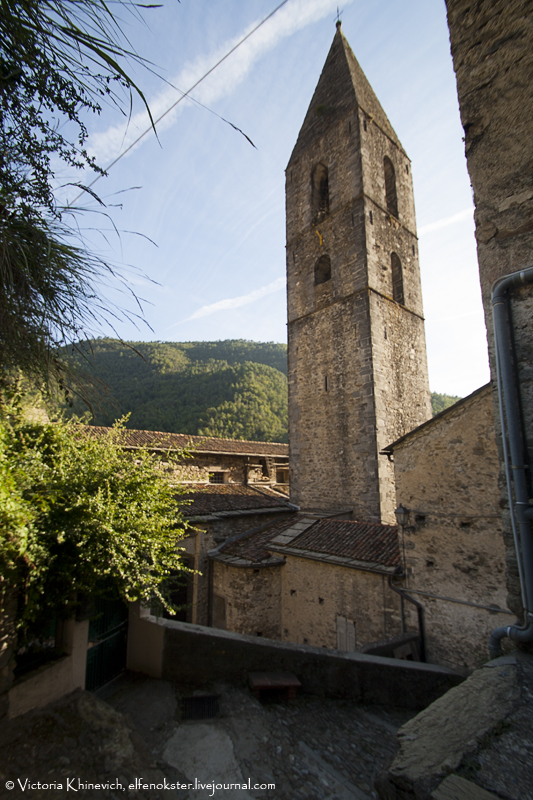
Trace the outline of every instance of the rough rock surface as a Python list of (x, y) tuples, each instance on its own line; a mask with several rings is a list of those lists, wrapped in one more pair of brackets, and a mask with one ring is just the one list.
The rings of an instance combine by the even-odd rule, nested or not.
[[(474, 196), (478, 260), (492, 375), (496, 375), (491, 293), (492, 284), (501, 277), (531, 265), (533, 252), (533, 188), (531, 183), (533, 98), (531, 79), (533, 68), (533, 17), (530, 0), (491, 0), (487, 3), (468, 0), (446, 0), (451, 47), (464, 136), (467, 165)], [(533, 330), (531, 323), (533, 312), (533, 285), (512, 292), (512, 315), (514, 331), (515, 361), (520, 389), (525, 442), (531, 450), (533, 439)], [(504, 514), (504, 536), (507, 552), (508, 607), (520, 618), (522, 613), (521, 593), (513, 538), (508, 514)], [(502, 480), (502, 507), (507, 505), (507, 497)], [(494, 384), (494, 401), (497, 409), (498, 403)], [(496, 427), (498, 432), (499, 421), (496, 415)]]
[[(207, 688), (220, 694), (220, 713), (217, 718), (189, 721), (180, 719), (180, 694), (169, 682), (128, 674), (93, 695), (80, 691), (40, 711), (31, 712), (8, 723), (0, 734), (0, 798), (69, 799), (76, 795), (71, 791), (21, 790), (16, 779), (46, 782), (62, 782), (79, 776), (84, 782), (118, 781), (126, 787), (140, 777), (145, 783), (211, 781), (274, 783), (276, 789), (221, 791), (187, 789), (155, 791), (90, 790), (77, 796), (145, 800), (176, 797), (182, 800), (245, 800), (249, 798), (270, 798), (274, 800), (374, 800), (377, 796), (372, 787), (377, 774), (390, 762), (397, 749), (396, 731), (413, 713), (300, 694), (289, 706), (286, 702), (260, 703), (246, 690), (222, 684)], [(15, 783), (13, 791), (5, 788), (9, 779)]]
[[(86, 797), (96, 796), (102, 800), (139, 796), (127, 788), (140, 776), (156, 784), (163, 780), (163, 773), (156, 768), (141, 738), (125, 717), (90, 693), (78, 690), (39, 711), (31, 712), (4, 724), (0, 733), (0, 798), (16, 798), (29, 796), (34, 800), (75, 796), (74, 789), (78, 787), (78, 777), (82, 783), (114, 784), (115, 788), (81, 791)], [(161, 792), (147, 790), (142, 796), (151, 800), (161, 797)], [(67, 789), (67, 779), (75, 782)], [(62, 789), (54, 788), (51, 784), (61, 784)], [(117, 788), (117, 783), (124, 787), (124, 791)], [(10, 788), (9, 781), (15, 784)]]
[(382, 774), (376, 782), (376, 788), (382, 800), (427, 800), (447, 776), (454, 773), (504, 800), (533, 800), (533, 730), (531, 724), (533, 708), (533, 657), (518, 652), (491, 662), (475, 672), (461, 685), (451, 690), (403, 726), (398, 733), (400, 750), (386, 774)]

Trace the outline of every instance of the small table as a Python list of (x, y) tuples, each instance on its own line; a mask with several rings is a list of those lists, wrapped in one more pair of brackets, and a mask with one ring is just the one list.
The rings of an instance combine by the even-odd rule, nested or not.
[(260, 700), (262, 691), (277, 690), (286, 691), (286, 699), (289, 701), (295, 698), (297, 689), (301, 687), (301, 683), (295, 675), (291, 673), (278, 671), (280, 672), (265, 672), (249, 673), (249, 681), (250, 687), (255, 697)]

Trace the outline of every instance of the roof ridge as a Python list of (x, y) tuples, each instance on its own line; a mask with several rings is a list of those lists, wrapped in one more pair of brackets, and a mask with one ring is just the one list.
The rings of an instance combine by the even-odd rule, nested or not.
[(303, 518), (298, 520), (286, 530), (279, 534), (271, 540), (270, 544), (289, 544), (319, 521), (318, 521), (305, 515)]
[[(198, 440), (206, 442), (212, 440), (218, 442), (226, 442), (248, 444), (263, 446), (273, 446), (280, 445), (284, 447), (288, 447), (288, 443), (282, 442), (266, 442), (258, 440), (234, 439), (227, 437), (218, 437), (210, 435), (209, 436), (179, 432), (152, 431), (145, 429), (118, 428), (117, 430), (125, 434), (144, 434), (152, 436), (169, 437), (185, 437), (189, 439)], [(114, 430), (113, 426), (82, 425), (92, 431), (110, 431)]]

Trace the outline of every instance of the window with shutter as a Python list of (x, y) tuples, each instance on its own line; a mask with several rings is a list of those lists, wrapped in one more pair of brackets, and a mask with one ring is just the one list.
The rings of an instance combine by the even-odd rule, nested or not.
[(348, 652), (354, 652), (356, 647), (355, 621), (340, 615), (337, 615), (336, 621), (337, 629), (337, 650)]

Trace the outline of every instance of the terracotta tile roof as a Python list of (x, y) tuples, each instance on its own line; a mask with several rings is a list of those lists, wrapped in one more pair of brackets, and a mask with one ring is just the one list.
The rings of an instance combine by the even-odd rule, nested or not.
[(267, 524), (260, 529), (246, 534), (233, 541), (230, 541), (219, 549), (219, 553), (224, 556), (232, 556), (239, 557), (254, 563), (269, 560), (270, 554), (266, 547), (273, 537), (289, 528), (301, 515), (295, 514), (290, 517), (271, 524)]
[[(360, 562), (381, 567), (394, 568), (400, 566), (400, 555), (397, 526), (363, 523), (345, 520), (323, 519), (315, 520), (309, 515), (300, 513), (241, 537), (222, 546), (219, 551), (221, 556), (233, 556), (256, 562), (267, 560), (273, 552), (280, 554), (286, 553), (296, 555), (306, 553), (320, 559), (320, 555), (342, 559), (346, 565), (350, 567), (349, 561)], [(286, 544), (281, 543), (285, 539)]]
[(347, 558), (365, 562), (376, 563), (388, 567), (395, 567), (400, 565), (400, 555), (397, 526), (363, 523), (345, 520), (324, 519), (317, 522), (290, 542), (291, 548)]
[(285, 498), (266, 488), (259, 489), (241, 484), (209, 484), (204, 486), (199, 490), (188, 493), (185, 498), (192, 501), (191, 505), (184, 507), (184, 513), (187, 517), (207, 515), (214, 513), (275, 508), (286, 506), (288, 511), (292, 509), (287, 504)]
[[(141, 447), (165, 450), (175, 450), (187, 447), (193, 447), (198, 453), (221, 453), (288, 458), (288, 444), (280, 443), (260, 442), (197, 436), (186, 434), (124, 429), (123, 434), (124, 446), (132, 448)], [(97, 426), (86, 426), (88, 433), (96, 437), (106, 435), (112, 428)]]

